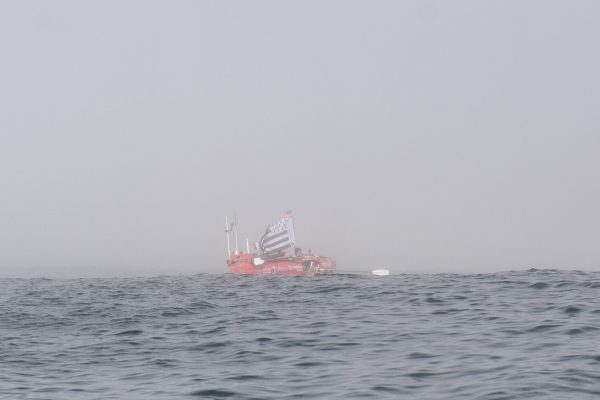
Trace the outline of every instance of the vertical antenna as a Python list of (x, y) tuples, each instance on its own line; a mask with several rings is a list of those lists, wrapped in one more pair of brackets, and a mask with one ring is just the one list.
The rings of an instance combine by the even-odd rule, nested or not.
[(249, 240), (250, 239), (246, 238), (246, 246), (247, 252), (249, 255), (250, 251), (249, 244)]
[(228, 218), (226, 215), (225, 219), (226, 225), (226, 229), (225, 229), (227, 240), (228, 258), (231, 256), (230, 239), (229, 235), (230, 229), (228, 222)]
[(238, 240), (237, 223), (237, 217), (235, 211), (234, 214), (234, 227), (235, 243), (235, 247), (236, 255), (239, 254), (238, 244)]

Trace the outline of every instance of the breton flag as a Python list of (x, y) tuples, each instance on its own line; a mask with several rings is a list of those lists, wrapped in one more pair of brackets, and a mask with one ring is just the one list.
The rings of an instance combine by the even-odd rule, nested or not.
[(281, 220), (275, 222), (268, 226), (260, 241), (260, 247), (263, 251), (268, 253), (281, 251), (294, 246), (295, 245), (295, 241), (292, 216), (290, 210), (283, 215)]

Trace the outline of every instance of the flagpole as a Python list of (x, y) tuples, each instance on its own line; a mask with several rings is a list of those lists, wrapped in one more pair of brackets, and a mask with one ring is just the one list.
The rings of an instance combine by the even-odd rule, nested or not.
[(285, 214), (287, 215), (286, 219), (286, 223), (288, 231), (289, 239), (291, 243), (291, 247), (292, 255), (296, 256), (295, 255), (295, 248), (296, 250), (295, 241), (295, 236), (292, 216), (289, 212)]

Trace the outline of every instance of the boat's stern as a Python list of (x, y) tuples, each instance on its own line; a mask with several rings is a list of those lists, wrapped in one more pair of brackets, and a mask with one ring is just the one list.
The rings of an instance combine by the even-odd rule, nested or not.
[(335, 273), (336, 265), (336, 264), (335, 260), (330, 257), (324, 256), (318, 256), (318, 262), (317, 273), (322, 274), (330, 274)]

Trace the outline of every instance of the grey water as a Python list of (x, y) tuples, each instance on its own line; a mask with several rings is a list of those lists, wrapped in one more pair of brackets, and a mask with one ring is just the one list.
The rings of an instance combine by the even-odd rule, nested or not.
[(206, 275), (142, 278), (53, 280), (45, 279), (0, 279), (0, 399), (286, 399), (309, 398), (340, 399), (536, 399), (597, 399), (600, 394), (600, 272), (531, 270), (527, 271), (471, 275), (393, 275), (385, 277), (352, 274), (310, 277)]

